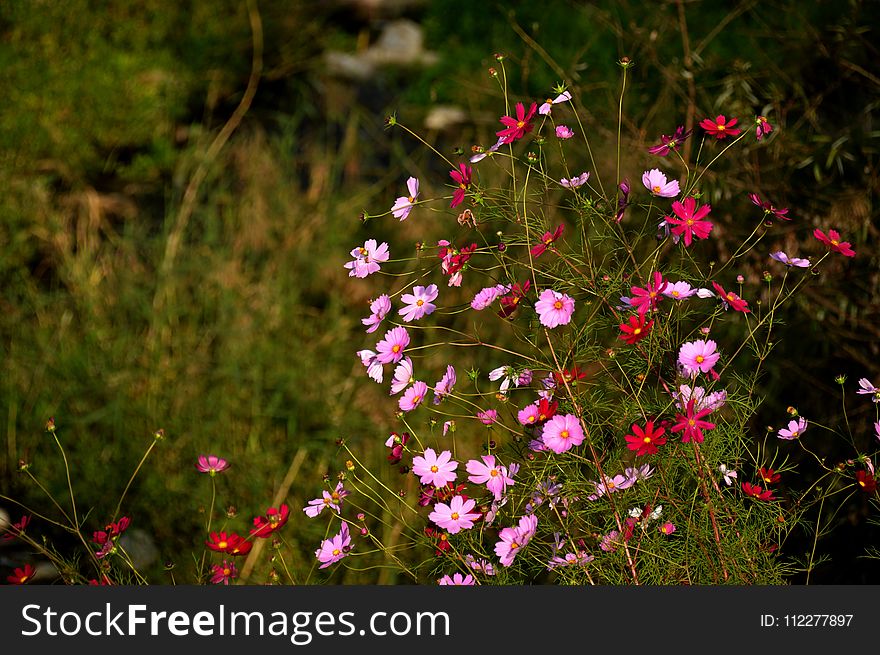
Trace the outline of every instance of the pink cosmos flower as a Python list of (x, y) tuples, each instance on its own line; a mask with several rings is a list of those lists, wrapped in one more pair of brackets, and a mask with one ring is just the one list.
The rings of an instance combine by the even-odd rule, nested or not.
[(537, 423), (539, 411), (537, 403), (533, 403), (520, 410), (517, 415), (518, 421), (523, 425), (533, 425)]
[(398, 363), (403, 357), (404, 351), (410, 342), (410, 338), (405, 328), (398, 326), (387, 331), (382, 339), (376, 344), (376, 359), (381, 364)]
[(593, 501), (607, 494), (613, 493), (627, 488), (632, 485), (637, 481), (637, 477), (627, 476), (618, 473), (617, 475), (604, 477), (605, 482), (594, 482), (595, 486), (594, 493), (587, 497), (587, 500)]
[(769, 134), (773, 131), (773, 127), (768, 121), (766, 117), (762, 116), (756, 116), (756, 138), (759, 142), (765, 136)]
[(805, 268), (810, 266), (809, 259), (790, 257), (783, 251), (778, 251), (769, 254), (771, 258), (784, 264), (789, 267), (798, 267)]
[(659, 527), (659, 532), (667, 536), (671, 534), (676, 531), (676, 527), (672, 522), (667, 522)]
[(469, 460), (466, 465), (466, 469), (469, 474), (468, 480), (475, 484), (485, 484), (488, 490), (493, 493), (495, 500), (501, 500), (507, 487), (515, 484), (513, 479), (508, 473), (508, 469), (499, 463), (497, 465), (494, 455), (481, 455), (482, 462), (478, 460)]
[(712, 223), (705, 219), (711, 210), (711, 206), (707, 204), (697, 208), (696, 200), (692, 197), (686, 197), (683, 202), (673, 201), (672, 208), (678, 218), (664, 216), (666, 222), (673, 226), (670, 231), (674, 235), (678, 237), (683, 235), (686, 248), (690, 246), (694, 236), (700, 239), (707, 238), (713, 227)]
[(703, 387), (697, 386), (692, 388), (689, 385), (683, 384), (679, 386), (679, 392), (673, 392), (672, 395), (675, 399), (675, 408), (682, 409), (690, 399), (694, 399), (696, 409), (699, 410), (709, 407), (713, 412), (719, 409), (726, 403), (727, 393), (725, 390), (716, 391), (708, 395)]
[(617, 210), (615, 219), (616, 223), (620, 223), (625, 213), (626, 208), (630, 205), (628, 200), (631, 188), (627, 178), (619, 184), (620, 195), (618, 195), (617, 206)]
[(590, 172), (584, 172), (577, 176), (570, 179), (564, 178), (560, 178), (560, 185), (566, 188), (570, 189), (574, 189), (581, 186), (587, 182), (590, 176)]
[(673, 283), (669, 283), (662, 293), (666, 297), (676, 300), (682, 300), (690, 297), (696, 294), (697, 290), (693, 288), (685, 281), (680, 281)]
[(713, 281), (713, 286), (721, 298), (726, 310), (728, 305), (736, 311), (739, 311), (745, 313), (750, 313), (750, 309), (748, 309), (748, 303), (732, 291), (728, 292), (716, 282)]
[(517, 385), (518, 381), (518, 376), (512, 366), (505, 365), (496, 368), (489, 372), (488, 377), (489, 381), (495, 381), (502, 380), (498, 390), (501, 392), (506, 392), (509, 388), (511, 384)]
[(367, 370), (368, 376), (376, 382), (380, 384), (383, 380), (384, 374), (383, 364), (378, 359), (375, 352), (371, 350), (365, 349), (366, 350), (361, 350), (356, 353)]
[(404, 390), (415, 382), (412, 360), (408, 357), (404, 357), (400, 363), (396, 367), (390, 389), (390, 395), (394, 395)]
[(384, 262), (388, 261), (390, 255), (387, 242), (378, 245), (376, 239), (368, 239), (362, 247), (354, 248), (350, 253), (355, 259), (344, 264), (345, 268), (350, 269), (349, 276), (352, 277), (364, 278), (371, 274), (380, 270), (380, 262)]
[(700, 122), (700, 126), (709, 134), (720, 140), (737, 135), (742, 131), (738, 128), (733, 127), (739, 120), (733, 117), (728, 121), (724, 115), (719, 115), (714, 119), (706, 118)]
[(448, 420), (443, 423), (442, 430), (442, 435), (445, 437), (450, 430), (454, 433), (456, 429), (454, 420)]
[(710, 413), (712, 409), (706, 408), (699, 411), (694, 411), (695, 400), (692, 399), (688, 402), (685, 415), (679, 414), (676, 417), (677, 423), (671, 428), (671, 432), (676, 432), (683, 431), (682, 442), (687, 443), (692, 440), (697, 443), (702, 443), (704, 440), (703, 430), (709, 430), (714, 429), (715, 424), (702, 419)]
[(660, 272), (654, 272), (652, 276), (652, 280), (645, 288), (632, 286), (630, 291), (633, 295), (630, 301), (631, 306), (638, 310), (639, 316), (644, 316), (649, 309), (653, 310), (657, 308), (657, 303), (663, 298), (663, 293), (668, 286), (668, 282), (664, 280)]
[(206, 473), (213, 477), (218, 473), (223, 471), (229, 468), (229, 463), (225, 459), (212, 455), (199, 455), (197, 462), (196, 467), (199, 472)]
[(492, 287), (487, 287), (482, 289), (476, 294), (471, 302), (471, 307), (478, 312), (490, 306), (498, 297), (510, 292), (510, 285), (505, 285), (499, 284)]
[(564, 91), (553, 99), (547, 98), (545, 102), (538, 108), (538, 113), (542, 115), (550, 115), (553, 104), (559, 104), (571, 100), (571, 95), (569, 91)]
[(222, 564), (214, 564), (212, 568), (213, 572), (210, 579), (210, 583), (229, 585), (230, 581), (231, 580), (236, 578), (238, 572), (233, 562), (223, 560)]
[(458, 188), (454, 192), (450, 208), (454, 208), (463, 202), (468, 188), (472, 181), (472, 168), (466, 164), (460, 163), (457, 170), (450, 171), (449, 176), (458, 184)]
[(402, 221), (407, 219), (419, 195), (419, 182), (417, 178), (413, 177), (409, 177), (407, 181), (407, 188), (409, 192), (409, 196), (402, 196), (397, 198), (391, 209), (392, 215)]
[(429, 514), (428, 518), (437, 525), (446, 530), (451, 534), (455, 534), (462, 530), (472, 528), (475, 522), (483, 516), (478, 512), (471, 512), (475, 506), (475, 501), (460, 495), (455, 495), (448, 504), (439, 502), (434, 505), (434, 510)]
[(808, 425), (807, 421), (804, 417), (800, 417), (796, 420), (791, 420), (788, 424), (787, 428), (780, 429), (777, 434), (778, 438), (786, 440), (793, 440), (799, 438), (803, 432), (807, 429)]
[(718, 468), (719, 473), (721, 474), (727, 486), (731, 486), (733, 482), (738, 476), (737, 471), (730, 469), (725, 465), (721, 464)]
[(699, 372), (708, 373), (715, 365), (720, 357), (720, 354), (716, 352), (717, 343), (712, 340), (697, 340), (692, 342), (687, 342), (682, 345), (679, 352), (678, 361), (683, 370), (684, 374), (690, 377), (695, 377)]
[(504, 144), (504, 138), (499, 138), (496, 143), (487, 150), (485, 150), (481, 147), (474, 147), (475, 154), (469, 159), (470, 163), (477, 163), (498, 150), (500, 146)]
[(561, 224), (555, 228), (554, 232), (546, 231), (543, 235), (540, 242), (532, 247), (530, 250), (532, 257), (538, 257), (544, 253), (554, 242), (560, 238), (564, 230), (564, 226)]
[(503, 139), (505, 144), (512, 143), (519, 139), (532, 130), (531, 120), (533, 117), (537, 108), (537, 103), (532, 103), (527, 113), (523, 103), (517, 103), (516, 108), (516, 118), (506, 116), (499, 118), (500, 122), (505, 125), (505, 129), (496, 132), (496, 136)]
[(343, 522), (340, 529), (339, 533), (330, 539), (324, 540), (321, 544), (320, 548), (316, 550), (316, 558), (322, 563), (319, 569), (324, 569), (346, 557), (351, 549), (351, 539), (347, 523)]
[(574, 446), (579, 446), (585, 439), (584, 432), (577, 417), (571, 413), (566, 415), (556, 415), (544, 424), (541, 438), (544, 445), (555, 453), (559, 454), (567, 451)]
[(342, 482), (338, 482), (333, 492), (322, 490), (322, 497), (311, 500), (303, 510), (308, 517), (313, 518), (317, 516), (326, 508), (334, 509), (339, 514), (341, 510), (340, 506), (343, 498), (351, 494), (344, 487)]
[(672, 198), (677, 196), (680, 192), (679, 184), (677, 180), (667, 181), (666, 175), (662, 173), (659, 169), (652, 169), (643, 173), (642, 180), (644, 186), (655, 196), (659, 197)]
[(445, 575), (438, 580), (438, 585), (475, 586), (475, 580), (472, 575), (468, 574), (464, 576), (460, 573), (455, 573), (453, 576)]
[(502, 529), (499, 534), (500, 540), (495, 544), (494, 551), (496, 555), (500, 558), (500, 562), (504, 567), (509, 567), (516, 556), (535, 534), (538, 520), (534, 514), (530, 514), (522, 517), (519, 521), (517, 527), (510, 527)]
[(476, 417), (485, 425), (489, 426), (497, 421), (497, 410), (491, 409), (486, 410), (482, 410), (477, 412)]
[(442, 378), (435, 384), (434, 393), (433, 404), (439, 404), (443, 398), (451, 393), (457, 380), (456, 372), (453, 366), (447, 365), (446, 371)]
[(684, 126), (678, 126), (672, 136), (663, 134), (660, 138), (661, 143), (650, 147), (646, 150), (651, 154), (667, 157), (670, 151), (677, 151), (680, 145), (692, 134), (692, 130), (685, 131)]
[(422, 381), (416, 381), (411, 387), (407, 389), (399, 400), (398, 404), (401, 411), (408, 412), (412, 411), (418, 407), (424, 400), (428, 392), (428, 387), (426, 383)]
[(568, 126), (562, 125), (558, 125), (555, 129), (555, 133), (558, 138), (563, 140), (572, 138), (574, 136), (574, 132)]
[(436, 284), (431, 284), (426, 287), (422, 286), (414, 286), (412, 293), (402, 294), (401, 299), (407, 305), (399, 310), (399, 314), (402, 316), (404, 321), (408, 322), (420, 319), (425, 316), (430, 314), (436, 309), (436, 305), (432, 303), (438, 296), (438, 288)]
[(575, 303), (574, 299), (567, 295), (550, 289), (546, 289), (540, 294), (539, 299), (535, 305), (535, 310), (538, 312), (541, 324), (551, 329), (561, 325), (568, 324), (574, 311)]
[(840, 241), (840, 235), (836, 230), (830, 229), (827, 236), (822, 231), (817, 228), (813, 233), (815, 238), (829, 247), (832, 252), (837, 252), (848, 257), (854, 257), (856, 253), (852, 250), (850, 242)]
[(871, 399), (876, 403), (880, 403), (880, 388), (875, 387), (867, 378), (860, 378), (859, 383), (860, 388), (856, 393), (863, 395), (871, 394), (875, 397)]
[(432, 485), (438, 488), (444, 487), (449, 483), (455, 480), (457, 476), (455, 470), (458, 466), (458, 462), (451, 460), (451, 452), (447, 450), (442, 451), (438, 456), (432, 448), (427, 448), (422, 456), (413, 457), (412, 468), (413, 473), (420, 477), (420, 482), (425, 485)]
[(386, 293), (371, 301), (370, 306), (371, 316), (361, 319), (361, 322), (368, 327), (366, 331), (368, 333), (375, 332), (388, 313), (392, 308), (390, 298)]

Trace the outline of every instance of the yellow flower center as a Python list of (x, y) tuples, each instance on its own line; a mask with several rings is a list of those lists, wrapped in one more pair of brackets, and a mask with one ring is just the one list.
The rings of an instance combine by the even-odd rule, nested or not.
[(695, 361), (699, 364), (703, 363), (704, 359), (705, 359), (702, 355), (698, 355), (695, 359)]
[(493, 477), (497, 477), (499, 474), (500, 473), (496, 470), (498, 469), (493, 469), (492, 471), (491, 469), (490, 476)]
[(435, 465), (433, 465), (430, 467), (430, 471), (434, 473), (438, 472), (439, 468)]
[(839, 241), (835, 239), (832, 239), (831, 242), (831, 244), (835, 246), (839, 245)]
[(392, 352), (396, 353), (400, 352), (400, 348), (401, 349), (399, 345), (394, 345), (391, 350), (392, 350)]
[(641, 332), (641, 328), (638, 328), (638, 327), (633, 330), (633, 335), (639, 335)]
[(726, 129), (726, 125), (722, 124), (719, 124), (716, 126), (719, 131), (723, 131)]
[(421, 299), (419, 299), (418, 301), (417, 299), (416, 305), (420, 307), (423, 306), (425, 301)]
[(651, 443), (652, 439), (650, 436), (646, 435), (643, 439), (643, 442), (647, 444)]
[(560, 436), (562, 439), (566, 439), (569, 438), (569, 432), (568, 430), (564, 430), (560, 432)]
[(341, 550), (339, 549), (335, 549), (332, 551), (332, 555), (334, 556), (338, 556), (341, 552)]
[(226, 549), (228, 545), (228, 542), (224, 540), (219, 542), (218, 542), (217, 546), (222, 549)]
[(454, 520), (458, 520), (460, 516), (459, 513), (455, 512), (454, 511), (451, 515), (451, 519)]
[(561, 301), (558, 300), (554, 302), (553, 307), (558, 310), (562, 309), (563, 307), (563, 305)]
[(359, 250), (360, 255), (362, 256), (366, 256), (368, 253), (368, 252), (365, 247), (361, 247)]
[(419, 395), (417, 395), (413, 397), (413, 403), (416, 404), (420, 402), (422, 397)]
[(688, 422), (688, 424), (690, 427), (694, 427), (695, 425), (695, 421), (694, 419), (690, 419)]
[(223, 575), (227, 577), (231, 575), (232, 572), (230, 568), (227, 567), (222, 570)]
[(520, 129), (524, 127), (525, 123), (524, 121), (518, 121), (516, 125)]
[(652, 189), (653, 193), (658, 194), (661, 192), (661, 187), (658, 185), (656, 185), (652, 187)]

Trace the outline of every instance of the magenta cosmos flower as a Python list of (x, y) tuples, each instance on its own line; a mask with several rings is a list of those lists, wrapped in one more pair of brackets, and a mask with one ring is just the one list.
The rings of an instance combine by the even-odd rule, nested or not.
[(750, 313), (748, 307), (748, 303), (735, 293), (726, 291), (718, 283), (713, 281), (713, 286), (720, 296), (725, 307), (725, 309), (729, 306), (735, 310), (745, 313)]
[(452, 391), (457, 381), (457, 376), (454, 367), (451, 365), (447, 365), (446, 371), (441, 379), (435, 384), (434, 393), (433, 404), (438, 404), (442, 401), (444, 397), (452, 393)]
[(552, 418), (544, 425), (541, 438), (544, 445), (555, 453), (559, 454), (567, 451), (574, 446), (579, 446), (585, 439), (584, 432), (577, 417), (571, 413), (566, 415), (557, 415)]
[(438, 296), (438, 288), (436, 284), (431, 284), (427, 286), (414, 286), (412, 293), (402, 294), (401, 299), (406, 305), (399, 310), (399, 314), (402, 316), (404, 321), (408, 322), (420, 319), (430, 314), (436, 309), (436, 305), (432, 303)]
[(755, 121), (756, 125), (756, 138), (759, 142), (765, 136), (770, 134), (773, 130), (773, 127), (765, 116), (757, 116)]
[(475, 585), (475, 580), (472, 575), (468, 574), (463, 576), (461, 573), (455, 573), (453, 576), (445, 575), (440, 579), (438, 581), (438, 585), (472, 586)]
[(704, 420), (704, 417), (711, 413), (711, 409), (707, 408), (695, 412), (695, 400), (691, 399), (687, 405), (685, 415), (679, 414), (676, 417), (677, 423), (671, 428), (671, 432), (676, 432), (683, 431), (682, 442), (687, 443), (693, 441), (701, 444), (704, 440), (703, 430), (710, 430), (715, 428), (715, 424)]
[(535, 308), (539, 315), (541, 324), (551, 329), (561, 325), (568, 324), (574, 311), (575, 303), (574, 299), (567, 295), (548, 288), (540, 294), (539, 299), (535, 304)]
[(672, 208), (677, 218), (666, 216), (664, 218), (667, 224), (671, 225), (671, 233), (677, 237), (683, 237), (685, 246), (689, 247), (692, 243), (694, 235), (701, 240), (707, 238), (713, 227), (712, 223), (704, 219), (711, 212), (711, 205), (707, 204), (698, 208), (696, 201), (693, 197), (686, 197), (683, 202), (673, 201)]
[(419, 195), (419, 182), (417, 178), (413, 177), (409, 177), (407, 181), (408, 196), (402, 196), (397, 198), (391, 209), (392, 215), (402, 221), (407, 219)]
[(475, 521), (479, 520), (482, 515), (478, 512), (471, 512), (475, 506), (475, 501), (456, 494), (450, 501), (448, 505), (441, 502), (436, 503), (428, 518), (441, 528), (445, 529), (451, 534), (455, 534), (462, 530), (469, 529), (473, 526)]
[(793, 440), (799, 438), (803, 432), (807, 429), (808, 424), (806, 419), (804, 417), (800, 417), (796, 420), (791, 420), (788, 424), (787, 428), (783, 428), (778, 431), (777, 435), (780, 439), (789, 440)]
[(200, 455), (197, 460), (196, 467), (199, 472), (206, 473), (213, 477), (218, 473), (224, 471), (229, 467), (229, 463), (225, 459), (212, 455)]
[(371, 274), (380, 270), (380, 263), (388, 261), (390, 255), (387, 243), (383, 242), (380, 246), (375, 239), (370, 239), (365, 242), (364, 246), (354, 248), (350, 253), (354, 260), (344, 264), (345, 268), (350, 269), (349, 276), (352, 277), (364, 278)]
[(412, 411), (422, 404), (425, 399), (428, 392), (428, 387), (426, 383), (422, 381), (416, 381), (412, 386), (405, 391), (399, 402), (399, 407), (401, 411), (408, 412)]
[(496, 555), (500, 558), (500, 562), (504, 567), (509, 567), (516, 556), (535, 534), (538, 520), (534, 514), (530, 514), (522, 517), (516, 527), (510, 527), (502, 529), (499, 535), (500, 540), (495, 544), (494, 551)]
[(540, 242), (531, 248), (530, 252), (533, 257), (537, 257), (543, 254), (554, 242), (560, 238), (564, 230), (564, 226), (561, 224), (555, 228), (554, 232), (546, 231), (543, 235)]
[(643, 184), (654, 196), (670, 198), (676, 197), (680, 192), (679, 184), (677, 180), (667, 181), (666, 175), (662, 173), (659, 169), (652, 169), (644, 172), (642, 178)]
[(692, 342), (687, 342), (682, 345), (679, 352), (678, 361), (683, 370), (684, 374), (690, 377), (695, 377), (699, 372), (708, 373), (715, 365), (720, 357), (720, 354), (716, 352), (717, 343), (712, 340), (697, 340)]
[(510, 292), (510, 285), (499, 284), (492, 287), (487, 287), (482, 289), (476, 294), (471, 302), (471, 307), (477, 311), (481, 311), (489, 307), (497, 298)]
[(343, 523), (338, 534), (333, 537), (322, 542), (320, 548), (316, 550), (316, 558), (322, 563), (319, 568), (323, 569), (344, 558), (348, 554), (351, 549), (351, 538), (349, 532), (348, 525)]
[(493, 493), (495, 500), (500, 500), (508, 486), (515, 484), (513, 479), (509, 476), (507, 468), (497, 463), (493, 455), (481, 455), (482, 462), (478, 460), (469, 460), (466, 465), (466, 469), (469, 474), (468, 480), (475, 484), (485, 484), (488, 490)]
[(438, 488), (444, 487), (449, 483), (455, 480), (457, 476), (455, 470), (458, 466), (458, 462), (451, 460), (451, 452), (445, 449), (438, 456), (431, 447), (424, 451), (423, 456), (417, 456), (413, 458), (412, 467), (412, 472), (419, 477), (422, 484), (431, 485)]
[(663, 134), (660, 138), (661, 143), (648, 148), (647, 151), (651, 154), (666, 157), (670, 151), (677, 151), (679, 147), (691, 134), (692, 130), (685, 131), (684, 126), (678, 126), (672, 136)]
[(409, 357), (404, 357), (401, 362), (396, 365), (393, 378), (390, 388), (390, 395), (396, 395), (411, 385), (415, 382), (414, 371), (412, 361)]
[(632, 297), (630, 301), (631, 306), (637, 310), (640, 316), (644, 316), (649, 309), (653, 310), (657, 308), (657, 303), (661, 300), (669, 282), (664, 280), (662, 275), (659, 271), (655, 271), (652, 275), (652, 280), (644, 287), (631, 287)]
[(385, 333), (384, 338), (377, 343), (376, 348), (376, 360), (381, 364), (397, 363), (402, 359), (405, 348), (409, 345), (410, 341), (409, 335), (405, 328), (399, 326), (389, 330)]
[(542, 115), (548, 115), (551, 113), (553, 105), (569, 101), (572, 97), (569, 91), (564, 91), (553, 99), (547, 98), (546, 101), (538, 108), (538, 113)]
[(562, 125), (558, 125), (555, 129), (555, 133), (558, 138), (563, 140), (572, 138), (574, 136), (574, 132), (568, 126)]
[(457, 170), (450, 171), (449, 176), (458, 184), (458, 188), (454, 192), (450, 207), (453, 208), (462, 203), (472, 180), (472, 168), (463, 163), (460, 163)]
[(684, 300), (696, 294), (697, 290), (693, 288), (685, 280), (673, 283), (669, 283), (665, 290), (663, 291), (663, 295), (674, 300)]
[(238, 572), (233, 562), (223, 560), (222, 564), (215, 564), (212, 568), (212, 575), (210, 579), (210, 583), (229, 585), (230, 581), (236, 577)]
[(733, 127), (739, 120), (735, 118), (728, 119), (723, 115), (718, 115), (714, 120), (709, 118), (702, 120), (699, 125), (709, 134), (720, 140), (737, 135), (742, 131), (738, 128)]
[(531, 121), (537, 109), (537, 104), (533, 102), (527, 113), (523, 103), (517, 103), (516, 108), (516, 118), (508, 116), (504, 116), (499, 119), (505, 126), (505, 129), (496, 132), (496, 136), (503, 140), (505, 144), (511, 143), (523, 137), (532, 130), (532, 126)]
[(772, 215), (782, 220), (790, 221), (791, 217), (787, 216), (789, 209), (787, 208), (778, 209), (770, 201), (762, 201), (760, 197), (754, 192), (749, 192), (748, 196), (752, 203), (763, 209), (765, 216)]
[(849, 242), (841, 241), (840, 235), (836, 230), (830, 229), (827, 235), (817, 228), (813, 233), (815, 238), (829, 247), (832, 252), (837, 252), (848, 257), (854, 257), (855, 253)]

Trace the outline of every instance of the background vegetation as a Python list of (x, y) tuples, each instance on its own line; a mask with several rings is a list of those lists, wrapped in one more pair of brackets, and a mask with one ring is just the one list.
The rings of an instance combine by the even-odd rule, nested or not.
[[(365, 236), (358, 215), (386, 211), (411, 173), (441, 192), (447, 168), (399, 131), (384, 131), (384, 117), (393, 112), (447, 154), (494, 142), (501, 94), (486, 74), (495, 51), (506, 55), (511, 86), (522, 99), (543, 99), (560, 80), (571, 86), (607, 179), (613, 169), (620, 57), (636, 61), (625, 102), (624, 169), (633, 180), (653, 161), (643, 150), (677, 125), (724, 112), (749, 125), (755, 114), (766, 114), (778, 130), (769, 144), (728, 162), (703, 186), (717, 211), (717, 258), (750, 230), (757, 213), (745, 195), (754, 190), (795, 217), (766, 248), (794, 248), (819, 225), (835, 225), (857, 248), (855, 260), (829, 259), (821, 280), (790, 308), (761, 390), (767, 401), (752, 425), (755, 438), (782, 424), (788, 404), (812, 420), (836, 425), (842, 412), (834, 376), (845, 373), (850, 399), (860, 376), (880, 384), (880, 274), (876, 255), (880, 78), (877, 47), (880, 5), (872, 2), (579, 2), (391, 2), (218, 0), (214, 2), (14, 0), (0, 4), (0, 65), (7, 97), (0, 119), (0, 341), (4, 366), (0, 392), (5, 427), (0, 459), (0, 493), (36, 507), (46, 503), (18, 472), (20, 460), (59, 497), (67, 483), (44, 426), (53, 415), (74, 470), (74, 490), (97, 530), (110, 518), (123, 487), (159, 427), (168, 435), (136, 480), (123, 508), (145, 539), (145, 567), (155, 581), (170, 581), (163, 564), (172, 560), (177, 581), (193, 579), (192, 553), (200, 550), (210, 488), (192, 466), (199, 453), (228, 457), (234, 468), (219, 478), (218, 506), (230, 508), (230, 525), (243, 529), (281, 494), (296, 515), (290, 537), (299, 550), (295, 566), (308, 571), (324, 528), (300, 519), (299, 510), (342, 467), (337, 438), (380, 465), (392, 420), (353, 352), (367, 345), (359, 319), (366, 315), (371, 286), (350, 280), (342, 266), (349, 250)], [(866, 521), (864, 500), (853, 496), (839, 514), (842, 523), (819, 545), (833, 560), (810, 577), (812, 582), (878, 582), (877, 567), (857, 556), (879, 535)], [(327, 52), (364, 54), (396, 18), (418, 22), (435, 61), (416, 65), (393, 61), (356, 80), (336, 73)], [(441, 221), (434, 225), (388, 226), (393, 248), (445, 235)], [(389, 568), (341, 570), (310, 579), (337, 582), (396, 582)], [(869, 443), (872, 414), (864, 402), (847, 406), (854, 432)], [(438, 106), (459, 106), (464, 118), (439, 126), (423, 126)], [(762, 249), (742, 275), (757, 284), (767, 264)], [(16, 557), (0, 550), (4, 572)], [(34, 526), (63, 545), (65, 536)], [(792, 542), (792, 555), (810, 547)]]

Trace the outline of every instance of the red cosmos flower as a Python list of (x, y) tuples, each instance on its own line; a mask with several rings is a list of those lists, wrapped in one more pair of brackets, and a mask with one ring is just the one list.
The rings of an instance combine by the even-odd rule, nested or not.
[(508, 318), (517, 308), (520, 302), (526, 295), (529, 291), (531, 282), (528, 279), (523, 285), (515, 284), (511, 287), (511, 292), (507, 295), (500, 298), (501, 310), (497, 313), (503, 318)]
[(619, 325), (621, 333), (618, 337), (630, 345), (633, 345), (649, 334), (654, 321), (650, 320), (646, 324), (644, 315), (633, 315), (629, 317), (629, 323), (624, 323)]
[(840, 241), (840, 235), (836, 230), (830, 229), (827, 236), (820, 229), (815, 229), (813, 234), (816, 239), (828, 246), (832, 252), (838, 252), (843, 255), (849, 257), (853, 257), (856, 253), (852, 250), (850, 242)]
[(781, 478), (780, 474), (773, 470), (773, 469), (761, 467), (758, 472), (759, 476), (764, 483), (768, 485), (778, 482)]
[(447, 531), (438, 530), (432, 527), (426, 527), (424, 530), (425, 534), (435, 542), (435, 555), (439, 556), (451, 549), (451, 545), (449, 542), (449, 535)]
[(27, 515), (23, 515), (20, 520), (9, 527), (6, 533), (2, 536), (2, 540), (6, 541), (11, 540), (24, 533), (26, 527), (31, 521), (31, 517)]
[(713, 286), (719, 294), (723, 302), (731, 307), (735, 310), (745, 313), (750, 313), (747, 302), (733, 292), (726, 292), (718, 283), (713, 281)]
[(655, 431), (653, 421), (646, 421), (644, 429), (636, 424), (631, 425), (632, 434), (625, 435), (625, 439), (630, 450), (636, 451), (636, 456), (648, 455), (658, 452), (657, 446), (666, 444), (665, 429), (661, 426)]
[(31, 564), (27, 564), (22, 568), (15, 568), (12, 575), (7, 576), (7, 581), (13, 585), (22, 585), (27, 583), (35, 576), (36, 572), (35, 568)]
[(620, 195), (618, 196), (616, 218), (615, 216), (616, 223), (620, 223), (629, 204), (628, 198), (631, 189), (627, 178), (619, 184)]
[(537, 108), (537, 104), (533, 102), (527, 114), (523, 103), (517, 103), (516, 108), (516, 119), (505, 115), (499, 119), (507, 128), (495, 133), (500, 138), (504, 144), (511, 143), (519, 139), (532, 130), (531, 120), (535, 113)]
[(787, 215), (789, 208), (778, 209), (769, 202), (762, 201), (756, 193), (749, 193), (748, 196), (752, 203), (760, 207), (764, 210), (765, 215), (772, 214), (776, 217), (782, 220), (792, 220)]
[(411, 436), (406, 432), (399, 434), (393, 431), (386, 442), (386, 446), (390, 447), (390, 453), (387, 457), (388, 462), (393, 465), (398, 464), (401, 460), (404, 447)]
[(741, 486), (744, 492), (748, 495), (762, 501), (767, 501), (774, 500), (771, 489), (766, 491), (757, 485), (753, 485), (747, 482), (743, 482)]
[(234, 533), (228, 534), (225, 532), (210, 532), (209, 539), (205, 543), (208, 548), (216, 552), (221, 552), (235, 556), (246, 555), (252, 548), (253, 542), (249, 541)]
[(250, 529), (250, 535), (256, 538), (266, 538), (273, 533), (285, 525), (289, 517), (289, 506), (283, 503), (278, 509), (271, 507), (267, 510), (265, 516), (258, 516), (253, 519), (254, 528)]
[(656, 309), (658, 301), (663, 298), (662, 293), (667, 288), (668, 282), (663, 280), (661, 272), (653, 272), (653, 281), (648, 283), (644, 288), (631, 286), (632, 299), (630, 305), (636, 308), (640, 316), (644, 316), (649, 309)]
[(537, 257), (544, 253), (552, 243), (559, 239), (563, 232), (564, 226), (560, 224), (553, 233), (546, 231), (542, 237), (541, 242), (532, 247), (530, 252), (533, 257)]
[(577, 384), (578, 381), (586, 378), (587, 374), (581, 371), (578, 365), (574, 365), (571, 369), (563, 369), (560, 373), (559, 371), (552, 373), (557, 384), (563, 384), (567, 382), (569, 384)]
[(768, 121), (766, 117), (762, 116), (756, 116), (756, 139), (759, 141), (765, 136), (771, 133), (773, 129), (773, 127)]
[(462, 492), (466, 489), (464, 484), (454, 485), (450, 481), (445, 487), (435, 487), (429, 484), (422, 485), (420, 490), (419, 503), (420, 506), (426, 506), (432, 502), (436, 501), (441, 502), (446, 502), (456, 495), (460, 495), (467, 501), (467, 496)]
[(450, 208), (454, 208), (463, 202), (466, 192), (472, 181), (472, 167), (460, 162), (458, 166), (459, 170), (450, 171), (449, 176), (458, 184), (458, 188), (454, 192)]
[(728, 122), (724, 115), (718, 115), (714, 120), (709, 118), (704, 119), (699, 125), (711, 135), (720, 140), (729, 136), (733, 137), (739, 134), (742, 130), (733, 127), (739, 120), (735, 118), (731, 118)]
[(678, 218), (664, 216), (665, 222), (673, 226), (670, 230), (673, 235), (683, 236), (686, 248), (690, 246), (695, 235), (700, 239), (707, 238), (713, 227), (712, 223), (704, 219), (711, 212), (711, 205), (707, 204), (697, 208), (696, 200), (692, 197), (686, 197), (683, 202), (672, 201), (672, 209)]
[(698, 412), (694, 412), (695, 398), (691, 398), (687, 403), (685, 415), (679, 414), (676, 417), (677, 423), (671, 428), (671, 432), (685, 431), (682, 437), (682, 443), (687, 443), (692, 440), (697, 443), (701, 443), (705, 440), (702, 430), (707, 430), (714, 429), (716, 424), (702, 420), (706, 416), (713, 410), (708, 407), (703, 409)]
[(546, 398), (541, 398), (538, 404), (537, 419), (535, 423), (536, 425), (540, 425), (556, 415), (558, 407), (558, 401), (549, 402)]
[(112, 541), (123, 533), (130, 524), (130, 519), (127, 517), (122, 517), (119, 521), (106, 525), (104, 531), (95, 531), (93, 534), (93, 542), (102, 546)]
[(686, 140), (691, 135), (693, 130), (689, 130), (685, 131), (684, 126), (678, 126), (672, 136), (663, 134), (660, 138), (661, 143), (650, 147), (646, 150), (651, 154), (662, 156), (667, 156), (670, 151), (677, 151), (682, 142)]
[(867, 493), (873, 493), (877, 488), (877, 484), (873, 475), (863, 470), (859, 470), (855, 475), (857, 483), (862, 490)]

